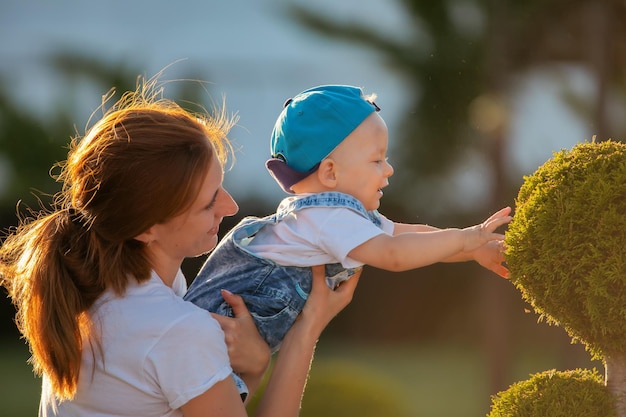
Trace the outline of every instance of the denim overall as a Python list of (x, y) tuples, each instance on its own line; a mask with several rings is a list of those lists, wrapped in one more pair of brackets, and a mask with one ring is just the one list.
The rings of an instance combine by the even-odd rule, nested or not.
[[(246, 249), (248, 243), (263, 226), (280, 222), (287, 214), (311, 207), (345, 207), (372, 221), (376, 226), (381, 227), (381, 221), (377, 211), (366, 211), (360, 201), (349, 195), (335, 192), (321, 193), (287, 199), (282, 202), (275, 214), (263, 218), (253, 217), (246, 217), (225, 236), (208, 258), (183, 298), (211, 312), (232, 317), (233, 313), (231, 308), (222, 298), (220, 290), (224, 289), (241, 296), (255, 321), (260, 334), (266, 341), (273, 352), (277, 351), (286, 333), (302, 310), (312, 286), (312, 272), (310, 267), (281, 266), (272, 261), (253, 254)], [(346, 269), (339, 263), (326, 265), (326, 280), (329, 287), (334, 288), (341, 282), (348, 279), (361, 268)]]

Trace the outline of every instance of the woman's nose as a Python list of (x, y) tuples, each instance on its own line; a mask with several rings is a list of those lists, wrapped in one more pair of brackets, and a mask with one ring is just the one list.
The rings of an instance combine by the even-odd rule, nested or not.
[(231, 195), (224, 188), (221, 194), (222, 200), (220, 205), (223, 217), (236, 215), (235, 214), (238, 212), (239, 208), (237, 204)]

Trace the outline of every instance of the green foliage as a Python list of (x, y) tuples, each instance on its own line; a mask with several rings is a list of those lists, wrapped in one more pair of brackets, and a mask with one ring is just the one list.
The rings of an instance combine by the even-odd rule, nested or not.
[(596, 143), (583, 143), (557, 153), (533, 174), (525, 178), (516, 200), (516, 213), (506, 233), (506, 260), (510, 269), (511, 280), (537, 312), (550, 323), (563, 326), (573, 340), (583, 342), (594, 358), (600, 358), (611, 352), (622, 352), (626, 343), (626, 250), (626, 144), (610, 141)]
[[(292, 15), (306, 26), (325, 36), (347, 40), (374, 50), (381, 55), (390, 68), (403, 76), (412, 92), (406, 94), (412, 101), (402, 122), (402, 130), (408, 135), (402, 139), (402, 151), (396, 157), (404, 169), (395, 173), (394, 183), (405, 182), (400, 189), (405, 190), (426, 175), (436, 175), (444, 172), (454, 164), (462, 150), (476, 145), (467, 125), (467, 110), (469, 103), (484, 90), (484, 38), (478, 34), (468, 33), (460, 29), (452, 17), (451, 3), (437, 0), (419, 0), (402, 1), (401, 7), (406, 10), (405, 16), (412, 21), (414, 27), (418, 29), (405, 39), (399, 39), (368, 25), (339, 20), (313, 10), (310, 6), (292, 6)], [(373, 93), (381, 92), (369, 90)]]
[(9, 212), (14, 216), (16, 201), (21, 200), (28, 206), (37, 206), (37, 199), (29, 193), (33, 193), (39, 197), (57, 192), (61, 188), (49, 174), (50, 167), (55, 163), (64, 159), (67, 152), (66, 147), (72, 134), (71, 125), (65, 117), (59, 116), (54, 125), (48, 127), (31, 114), (18, 108), (0, 91), (0, 160), (0, 164), (7, 164), (8, 186), (0, 194), (0, 213)]
[(492, 408), (487, 417), (615, 417), (612, 398), (597, 371), (576, 369), (572, 371), (558, 371), (552, 370), (532, 375), (530, 379), (513, 384), (508, 390), (499, 393), (492, 397)]
[[(312, 368), (302, 403), (300, 417), (334, 416), (353, 417), (377, 417), (382, 416), (407, 417), (415, 415), (409, 411), (408, 400), (401, 395), (401, 385), (372, 371), (353, 364), (347, 364), (337, 360), (327, 360), (320, 362), (316, 362)], [(253, 415), (261, 395), (260, 391), (248, 404), (249, 415)]]
[(37, 416), (41, 389), (41, 379), (34, 375), (32, 366), (28, 361), (30, 354), (29, 350), (24, 340), (18, 340), (18, 337), (11, 338), (7, 333), (2, 333), (3, 337), (0, 346), (0, 385), (2, 394), (0, 396), (1, 405), (0, 408), (1, 412), (0, 415), (9, 417), (28, 417)]
[(319, 364), (312, 369), (309, 383), (303, 401), (301, 417), (334, 416), (374, 417), (383, 416), (401, 417), (410, 415), (404, 406), (407, 400), (400, 397), (400, 385), (383, 378), (377, 374), (354, 365), (350, 366), (339, 361), (332, 361)]

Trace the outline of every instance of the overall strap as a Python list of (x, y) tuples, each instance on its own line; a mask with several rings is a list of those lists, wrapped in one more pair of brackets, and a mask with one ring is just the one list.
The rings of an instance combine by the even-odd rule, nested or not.
[(365, 210), (362, 203), (357, 199), (350, 195), (338, 192), (324, 192), (322, 193), (313, 194), (302, 196), (295, 196), (284, 199), (279, 206), (275, 215), (275, 221), (279, 221), (289, 214), (305, 208), (316, 207), (339, 208), (347, 208), (357, 213), (373, 222), (377, 227), (381, 227), (382, 224), (379, 213), (375, 210), (369, 211)]
[(275, 214), (261, 218), (251, 216), (245, 218), (234, 228), (229, 233), (223, 240), (226, 240), (232, 234), (233, 239), (237, 242), (241, 242), (247, 238), (254, 236), (261, 228), (268, 224), (277, 223), (276, 214)]

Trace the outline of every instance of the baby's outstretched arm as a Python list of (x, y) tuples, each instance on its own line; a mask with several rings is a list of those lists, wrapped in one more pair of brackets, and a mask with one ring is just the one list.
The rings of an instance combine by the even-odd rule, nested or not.
[(504, 255), (504, 241), (491, 241), (468, 254), (471, 256), (467, 260), (472, 259), (485, 268), (499, 275), (504, 278), (509, 278), (509, 271), (507, 267), (503, 265), (505, 260)]
[(495, 213), (482, 223), (477, 225), (462, 229), (438, 229), (434, 227), (423, 225), (417, 225), (397, 224), (393, 236), (385, 235), (380, 235), (369, 240), (351, 251), (349, 256), (366, 264), (390, 271), (402, 271), (416, 268), (439, 262), (463, 261), (473, 259), (477, 260), (482, 265), (501, 275), (502, 271), (494, 269), (493, 245), (482, 247), (491, 241), (500, 242), (505, 237), (494, 230), (511, 221), (509, 206)]

